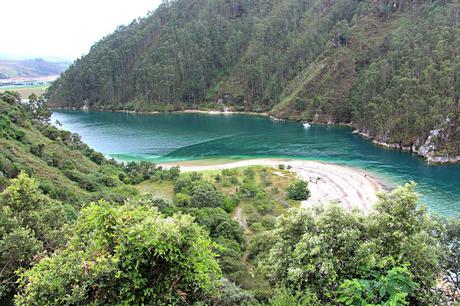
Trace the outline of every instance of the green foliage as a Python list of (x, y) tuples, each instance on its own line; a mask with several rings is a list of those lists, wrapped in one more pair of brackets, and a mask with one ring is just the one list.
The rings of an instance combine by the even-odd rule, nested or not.
[(253, 235), (250, 240), (248, 244), (248, 257), (253, 260), (257, 259), (260, 260), (259, 256), (261, 257), (265, 256), (276, 241), (273, 231), (263, 231), (263, 232)]
[(347, 305), (408, 305), (407, 297), (412, 294), (418, 285), (413, 281), (410, 273), (406, 267), (396, 267), (388, 271), (386, 275), (373, 280), (346, 280), (339, 286), (339, 296), (338, 301)]
[(168, 202), (163, 199), (156, 198), (150, 194), (145, 194), (140, 197), (130, 199), (129, 202), (130, 204), (142, 207), (153, 208), (153, 207), (157, 208), (160, 213), (166, 216), (171, 216), (175, 213), (179, 212), (179, 211), (176, 206), (171, 203)]
[(269, 299), (268, 303), (255, 303), (254, 305), (280, 306), (318, 306), (322, 304), (320, 302), (315, 295), (309, 292), (305, 292), (293, 294), (288, 290), (283, 288), (283, 289), (277, 291), (272, 298)]
[(236, 241), (240, 244), (244, 243), (243, 235), (243, 231), (240, 227), (237, 222), (232, 220), (228, 214), (221, 208), (211, 208), (208, 207), (199, 209), (195, 208), (186, 210), (187, 213), (195, 217), (197, 223), (204, 226), (209, 231), (211, 238), (218, 238), (220, 237)]
[[(409, 282), (407, 276), (403, 282), (409, 291), (406, 300), (410, 303), (435, 303), (435, 296), (432, 289), (440, 272), (439, 262), (441, 255), (440, 244), (432, 234), (434, 230), (434, 223), (426, 214), (423, 208), (417, 208), (418, 198), (414, 191), (414, 184), (409, 184), (388, 194), (381, 194), (375, 210), (368, 217), (358, 212), (347, 212), (337, 206), (331, 205), (325, 208), (293, 211), (279, 220), (274, 235), (277, 239), (269, 253), (260, 263), (260, 267), (269, 277), (274, 284), (282, 284), (294, 290), (308, 289), (316, 293), (321, 301), (331, 303), (337, 298), (335, 289), (348, 279), (372, 280), (377, 275), (387, 275), (387, 281), (398, 281), (399, 276), (393, 272), (405, 274), (401, 270), (388, 271), (405, 265), (413, 279)], [(365, 290), (365, 281), (344, 284), (357, 290)], [(417, 290), (412, 292), (408, 287), (412, 288), (412, 282), (419, 284)], [(388, 284), (384, 284), (385, 290), (391, 291)]]
[(290, 199), (297, 200), (307, 200), (310, 196), (310, 192), (308, 188), (308, 184), (306, 181), (300, 180), (296, 180), (289, 185), (287, 189), (288, 196)]
[(218, 288), (219, 292), (217, 296), (212, 299), (212, 304), (215, 305), (229, 306), (238, 305), (245, 305), (249, 302), (253, 300), (253, 296), (247, 290), (243, 290), (232, 282), (225, 278), (222, 278), (220, 287)]
[(70, 204), (75, 207), (85, 204), (91, 200), (104, 198), (112, 201), (123, 202), (128, 195), (132, 196), (136, 192), (134, 188), (122, 187), (123, 183), (119, 179), (120, 174), (126, 175), (122, 166), (112, 161), (108, 161), (100, 154), (91, 149), (85, 144), (81, 142), (80, 137), (67, 131), (62, 131), (49, 124), (49, 113), (42, 97), (33, 97), (32, 102), (28, 104), (20, 103), (14, 92), (0, 93), (0, 191), (6, 187), (8, 179), (17, 177), (21, 170), (33, 175), (38, 181), (41, 189), (45, 194), (53, 198)]
[(449, 219), (441, 219), (440, 222), (441, 228), (440, 233), (440, 237), (443, 247), (443, 258), (441, 262), (441, 265), (443, 273), (443, 280), (446, 284), (447, 289), (445, 293), (449, 298), (450, 301), (459, 303), (460, 299), (460, 220), (457, 218), (451, 218)]
[(153, 301), (157, 304), (189, 304), (213, 295), (220, 275), (220, 271), (212, 251), (213, 244), (201, 228), (197, 226), (189, 216), (177, 215), (165, 218), (156, 209), (129, 204), (115, 207), (105, 202), (91, 204), (80, 212), (80, 216), (72, 230), (72, 236), (66, 248), (41, 261), (30, 270), (23, 273), (20, 280), (21, 292), (16, 301), (17, 305), (40, 304), (141, 304)]
[(65, 244), (65, 224), (75, 219), (76, 214), (73, 208), (51, 199), (42, 193), (36, 180), (21, 172), (17, 179), (12, 179), (9, 185), (0, 195), (0, 301), (8, 298), (14, 291), (16, 278), (15, 271), (29, 267), (35, 259)]
[(181, 193), (190, 194), (193, 187), (193, 182), (190, 177), (191, 176), (181, 176), (175, 181), (174, 186), (174, 192), (177, 193)]
[(174, 197), (174, 204), (180, 207), (189, 207), (191, 203), (191, 199), (192, 199), (190, 195), (182, 193), (176, 193)]
[(190, 207), (217, 207), (224, 208), (224, 195), (215, 188), (215, 186), (207, 182), (203, 181), (194, 185), (191, 192), (191, 196)]
[(118, 177), (126, 183), (133, 184), (139, 184), (139, 183), (150, 179), (162, 181), (167, 180), (175, 181), (179, 176), (180, 172), (179, 167), (172, 167), (169, 169), (163, 169), (160, 165), (158, 168), (155, 164), (148, 161), (142, 161), (138, 162), (131, 162), (127, 164), (124, 168), (125, 173), (123, 173)]
[(269, 174), (267, 171), (264, 171), (260, 173), (260, 178), (261, 182), (264, 186), (268, 186), (272, 184), (270, 172)]

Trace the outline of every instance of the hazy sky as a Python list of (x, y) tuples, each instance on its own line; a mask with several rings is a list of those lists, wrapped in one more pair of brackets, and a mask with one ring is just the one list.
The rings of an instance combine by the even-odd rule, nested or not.
[(152, 11), (160, 4), (161, 0), (48, 0), (3, 0), (0, 4), (0, 57), (28, 58), (33, 57), (55, 57), (73, 60), (88, 52), (91, 45), (106, 35), (114, 31), (118, 25), (128, 24), (134, 19), (145, 16), (148, 11)]

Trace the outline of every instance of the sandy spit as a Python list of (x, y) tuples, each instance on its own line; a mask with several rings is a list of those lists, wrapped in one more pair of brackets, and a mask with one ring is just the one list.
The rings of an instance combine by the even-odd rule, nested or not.
[(339, 203), (346, 209), (356, 208), (365, 212), (369, 212), (378, 199), (377, 194), (383, 190), (382, 185), (375, 179), (367, 173), (362, 170), (330, 163), (314, 161), (273, 159), (250, 159), (230, 163), (218, 164), (195, 165), (191, 162), (162, 164), (167, 168), (178, 164), (182, 172), (202, 171), (211, 170), (218, 170), (249, 166), (258, 165), (277, 167), (279, 164), (290, 165), (293, 172), (300, 178), (308, 182), (311, 196), (308, 200), (302, 201), (301, 206), (306, 207), (317, 205), (324, 205), (328, 204), (332, 201)]

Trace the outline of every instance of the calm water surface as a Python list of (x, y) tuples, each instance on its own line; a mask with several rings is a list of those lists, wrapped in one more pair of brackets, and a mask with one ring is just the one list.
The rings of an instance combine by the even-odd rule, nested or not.
[(418, 191), (422, 196), (422, 201), (433, 211), (447, 215), (460, 215), (460, 165), (428, 166), (423, 159), (407, 153), (379, 148), (353, 133), (349, 127), (314, 125), (307, 129), (297, 122), (276, 122), (264, 117), (244, 115), (167, 114), (138, 115), (123, 113), (105, 112), (55, 111), (52, 116), (53, 123), (57, 120), (62, 123), (63, 128), (79, 134), (88, 145), (110, 157), (123, 161), (134, 160), (150, 160), (156, 162), (224, 157), (229, 158), (284, 157), (326, 161), (357, 167), (371, 172), (390, 186), (395, 186), (412, 180), (418, 183)]

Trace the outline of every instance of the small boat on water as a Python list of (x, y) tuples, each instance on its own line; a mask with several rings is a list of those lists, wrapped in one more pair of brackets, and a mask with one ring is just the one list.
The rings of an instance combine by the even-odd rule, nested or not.
[(311, 126), (308, 122), (304, 122), (306, 123), (303, 123), (303, 127), (306, 128), (310, 128)]

